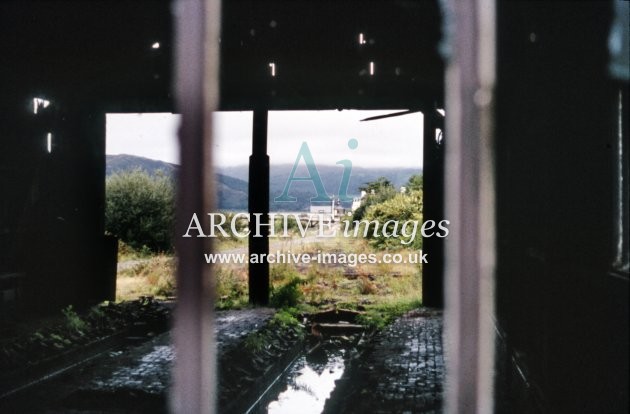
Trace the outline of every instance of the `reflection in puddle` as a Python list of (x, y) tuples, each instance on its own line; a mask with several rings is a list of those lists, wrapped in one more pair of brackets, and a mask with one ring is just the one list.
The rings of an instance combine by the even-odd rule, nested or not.
[(267, 407), (267, 414), (319, 414), (323, 411), (325, 402), (335, 387), (335, 381), (342, 376), (344, 369), (343, 350), (336, 350), (328, 354), (321, 348), (308, 355), (299, 357), (289, 371), (284, 379), (287, 389), (279, 394), (276, 400), (269, 403)]

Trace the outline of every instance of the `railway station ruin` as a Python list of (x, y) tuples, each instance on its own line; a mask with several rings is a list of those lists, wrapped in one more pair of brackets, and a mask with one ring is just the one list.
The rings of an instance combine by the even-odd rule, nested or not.
[[(27, 313), (45, 313), (69, 304), (82, 305), (115, 299), (116, 240), (104, 233), (106, 113), (181, 112), (181, 161), (178, 234), (183, 234), (193, 213), (213, 210), (210, 176), (211, 111), (254, 111), (249, 184), (250, 213), (269, 213), (269, 188), (269, 156), (267, 152), (267, 115), (270, 110), (397, 109), (423, 112), (423, 131), (424, 216), (452, 221), (448, 239), (426, 238), (424, 248), (432, 260), (423, 269), (423, 305), (445, 309), (449, 358), (447, 410), (454, 413), (517, 412), (625, 413), (628, 408), (628, 286), (629, 278), (628, 209), (628, 3), (623, 1), (542, 2), (538, 1), (359, 0), (233, 0), (5, 1), (0, 6), (0, 323)], [(211, 412), (213, 392), (211, 296), (206, 281), (213, 269), (202, 260), (209, 247), (208, 240), (179, 238), (179, 306), (173, 335), (182, 352), (174, 371), (173, 408), (179, 412)], [(269, 296), (269, 265), (250, 264), (250, 301), (265, 305)], [(268, 238), (251, 238), (250, 252), (268, 252)]]

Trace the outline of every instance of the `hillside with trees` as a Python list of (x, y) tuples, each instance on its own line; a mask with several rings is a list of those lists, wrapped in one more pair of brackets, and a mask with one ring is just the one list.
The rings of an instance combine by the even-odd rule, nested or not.
[[(215, 186), (217, 193), (217, 205), (219, 210), (246, 211), (248, 206), (248, 179), (249, 169), (247, 165), (230, 167), (218, 167), (215, 176)], [(297, 198), (296, 202), (275, 202), (274, 198), (280, 196), (283, 192), (293, 166), (288, 164), (271, 165), (270, 178), (270, 211), (307, 211), (310, 206), (310, 199), (318, 195), (312, 183), (307, 181), (299, 182), (292, 182), (289, 191), (290, 196)], [(387, 168), (375, 167), (371, 168), (353, 167), (347, 191), (349, 197), (358, 196), (364, 186), (384, 176), (392, 186), (397, 189), (404, 185), (409, 185), (408, 181), (412, 176), (421, 174), (421, 168)], [(106, 172), (107, 176), (120, 172), (140, 169), (152, 176), (160, 174), (175, 178), (179, 169), (178, 165), (136, 156), (122, 154), (122, 155), (106, 155)], [(336, 165), (324, 165), (316, 167), (324, 188), (328, 196), (338, 196), (343, 172), (343, 167)], [(302, 166), (296, 170), (295, 177), (308, 177), (308, 171)], [(347, 202), (344, 206), (349, 207), (351, 202)]]

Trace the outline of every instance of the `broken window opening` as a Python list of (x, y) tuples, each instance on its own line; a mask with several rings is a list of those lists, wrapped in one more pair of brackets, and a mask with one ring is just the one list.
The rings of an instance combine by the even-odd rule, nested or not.
[(629, 208), (630, 180), (628, 162), (628, 146), (627, 117), (624, 116), (624, 107), (627, 106), (627, 94), (622, 88), (618, 93), (616, 109), (617, 115), (616, 147), (616, 175), (615, 216), (615, 256), (613, 264), (613, 270), (626, 276), (630, 273), (630, 249)]
[(37, 97), (36, 97), (32, 99), (33, 105), (33, 112), (34, 114), (38, 114), (39, 110), (42, 109), (49, 107), (51, 102), (50, 101), (43, 98)]
[(49, 154), (52, 153), (52, 133), (50, 132), (48, 132), (46, 136), (46, 139), (47, 151)]
[[(177, 130), (181, 116), (171, 113), (106, 113), (105, 150), (106, 163), (105, 176), (105, 231), (123, 241), (126, 250), (131, 252), (141, 249), (152, 257), (157, 251), (170, 252), (175, 238), (167, 236), (163, 229), (170, 228), (174, 219), (171, 210), (176, 189), (176, 177), (180, 168)], [(142, 296), (150, 295), (153, 288), (148, 283), (139, 283), (129, 289), (132, 273), (119, 270), (116, 275), (115, 296), (123, 300), (135, 300)], [(161, 265), (167, 275), (162, 284), (162, 295), (174, 294), (175, 284), (171, 276), (174, 272), (176, 255), (165, 254), (165, 260)], [(135, 225), (141, 218), (149, 231), (143, 234)], [(133, 220), (119, 219), (111, 219), (116, 216), (120, 212), (122, 217), (133, 217)], [(145, 195), (151, 196), (141, 196), (139, 192), (141, 188)], [(133, 204), (135, 208), (127, 207)]]
[(440, 146), (441, 146), (443, 142), (443, 132), (441, 128), (437, 128), (435, 131), (435, 141), (439, 147)]

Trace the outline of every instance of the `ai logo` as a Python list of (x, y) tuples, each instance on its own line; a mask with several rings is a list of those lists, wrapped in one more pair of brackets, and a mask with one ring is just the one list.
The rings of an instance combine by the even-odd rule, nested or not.
[[(327, 194), (319, 174), (312, 155), (306, 142), (303, 142), (281, 195), (274, 198), (274, 202), (293, 202), (298, 201), (296, 197), (289, 196), (289, 192), (291, 185), (294, 181), (311, 181), (317, 193), (316, 197), (311, 198), (311, 202), (328, 202), (332, 200)], [(352, 168), (352, 162), (347, 159), (336, 161), (336, 164), (343, 166), (343, 174), (339, 188), (338, 197), (339, 201), (353, 201), (347, 194)], [(305, 177), (296, 177), (296, 171), (302, 159), (303, 159), (309, 175)], [(351, 150), (355, 150), (358, 146), (358, 141), (353, 138), (348, 141), (347, 145)]]

